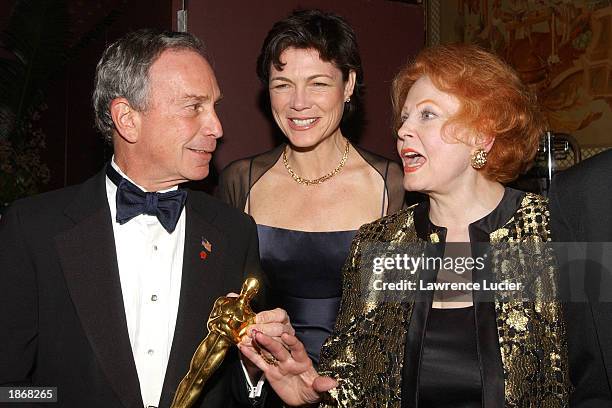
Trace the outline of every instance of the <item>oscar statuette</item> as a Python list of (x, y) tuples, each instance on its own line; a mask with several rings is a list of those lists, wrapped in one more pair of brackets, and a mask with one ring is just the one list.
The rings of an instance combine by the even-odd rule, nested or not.
[(221, 364), (229, 348), (240, 342), (242, 336), (246, 334), (246, 327), (255, 323), (255, 315), (250, 306), (250, 302), (259, 290), (259, 282), (254, 278), (248, 278), (244, 281), (239, 297), (220, 297), (215, 302), (207, 323), (209, 333), (199, 345), (192, 358), (189, 370), (180, 383), (174, 397), (171, 408), (189, 408), (198, 398), (205, 383)]

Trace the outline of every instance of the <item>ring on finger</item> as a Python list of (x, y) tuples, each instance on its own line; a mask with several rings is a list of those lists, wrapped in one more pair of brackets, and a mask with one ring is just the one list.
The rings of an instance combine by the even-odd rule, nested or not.
[(269, 357), (264, 354), (265, 353), (259, 352), (259, 354), (266, 363), (273, 366), (278, 366), (278, 360), (275, 356), (271, 355)]
[[(278, 366), (278, 359), (271, 354), (265, 353), (255, 338), (254, 337), (252, 344), (255, 350), (262, 358), (267, 364), (274, 366)], [(265, 355), (269, 354), (269, 356)], [(287, 348), (286, 345), (285, 348)]]

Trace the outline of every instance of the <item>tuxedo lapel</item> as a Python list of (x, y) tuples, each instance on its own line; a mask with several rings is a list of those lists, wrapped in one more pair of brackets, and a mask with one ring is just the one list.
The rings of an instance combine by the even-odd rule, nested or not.
[[(187, 198), (186, 209), (186, 227), (180, 300), (172, 348), (160, 401), (160, 407), (166, 407), (170, 405), (177, 387), (183, 376), (187, 373), (192, 356), (199, 344), (208, 332), (206, 325), (213, 303), (218, 297), (226, 295), (226, 290), (228, 286), (225, 282), (223, 271), (223, 257), (229, 255), (224, 252), (227, 245), (224, 235), (213, 223), (215, 214), (206, 204), (207, 197), (191, 191)], [(203, 239), (210, 244), (210, 252), (203, 244)], [(206, 254), (204, 260), (201, 254), (202, 250)]]
[(105, 177), (103, 171), (92, 179), (83, 184), (75, 200), (67, 209), (65, 215), (75, 224), (72, 228), (57, 236), (55, 240), (66, 282), (77, 313), (99, 365), (125, 408), (142, 408), (142, 401), (138, 378), (130, 344), (124, 308), (110, 213), (105, 192)]

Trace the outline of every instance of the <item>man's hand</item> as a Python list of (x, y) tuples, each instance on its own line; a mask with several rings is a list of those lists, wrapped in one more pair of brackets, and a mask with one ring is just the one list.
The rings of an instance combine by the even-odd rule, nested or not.
[[(303, 345), (293, 334), (283, 333), (279, 341), (261, 332), (252, 331), (250, 346), (242, 342), (238, 346), (244, 356), (264, 372), (267, 380), (277, 394), (287, 405), (294, 406), (316, 403), (320, 401), (320, 394), (325, 392), (337, 386), (337, 382), (333, 378), (320, 376), (314, 368), (311, 360), (308, 356)], [(276, 360), (274, 365), (267, 363), (254, 347), (255, 343), (261, 349), (265, 349)]]

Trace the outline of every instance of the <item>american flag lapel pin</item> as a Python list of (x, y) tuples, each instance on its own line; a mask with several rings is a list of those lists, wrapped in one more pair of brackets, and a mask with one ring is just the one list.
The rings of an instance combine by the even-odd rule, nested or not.
[(212, 253), (212, 245), (208, 240), (203, 237), (201, 239), (201, 243), (202, 249), (199, 254), (201, 260), (206, 260), (208, 256)]

